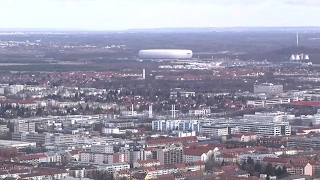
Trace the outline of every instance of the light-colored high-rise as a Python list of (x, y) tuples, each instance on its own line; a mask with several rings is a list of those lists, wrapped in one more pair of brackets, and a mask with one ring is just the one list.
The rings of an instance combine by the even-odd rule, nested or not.
[(173, 145), (169, 146), (165, 146), (154, 148), (152, 151), (152, 157), (153, 159), (157, 159), (159, 160), (161, 165), (167, 164), (171, 164), (182, 163), (183, 161), (183, 148), (182, 146), (178, 146)]
[(15, 123), (14, 126), (14, 132), (35, 132), (35, 123), (31, 122), (17, 122), (19, 123)]
[(264, 93), (272, 95), (277, 95), (283, 93), (283, 85), (275, 85), (271, 83), (262, 83), (264, 84), (260, 84), (254, 85), (254, 93)]

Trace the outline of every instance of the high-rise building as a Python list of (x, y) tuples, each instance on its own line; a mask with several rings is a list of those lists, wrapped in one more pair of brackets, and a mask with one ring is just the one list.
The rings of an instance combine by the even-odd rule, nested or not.
[(291, 135), (291, 125), (289, 125), (289, 122), (282, 122), (264, 121), (248, 120), (242, 119), (244, 120), (237, 120), (226, 122), (224, 122), (220, 123), (229, 126), (234, 127), (238, 127), (240, 133), (255, 132), (256, 132), (258, 136), (278, 136)]
[(170, 145), (172, 146), (167, 146), (157, 147), (152, 150), (152, 157), (153, 159), (157, 159), (159, 160), (161, 165), (167, 164), (171, 164), (182, 163), (183, 161), (183, 148), (184, 147), (180, 146)]
[(147, 151), (144, 149), (129, 149), (131, 150), (126, 150), (125, 152), (128, 156), (129, 163), (132, 164), (138, 161), (139, 160), (146, 160), (147, 158)]
[(91, 148), (91, 152), (98, 153), (114, 153), (113, 146), (111, 145), (92, 145)]
[(152, 121), (152, 130), (163, 131), (176, 130), (183, 131), (187, 131), (191, 130), (194, 131), (199, 132), (201, 128), (201, 124), (200, 123), (198, 120), (155, 120), (157, 121)]
[(275, 85), (271, 83), (262, 83), (264, 84), (260, 84), (254, 85), (254, 93), (264, 93), (272, 95), (277, 95), (283, 93), (283, 85)]
[(31, 122), (17, 122), (19, 123), (15, 123), (14, 126), (14, 132), (35, 132), (35, 123)]

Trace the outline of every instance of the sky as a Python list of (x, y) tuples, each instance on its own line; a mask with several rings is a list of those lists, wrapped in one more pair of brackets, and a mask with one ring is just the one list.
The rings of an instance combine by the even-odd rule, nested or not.
[(0, 0), (0, 28), (44, 28), (67, 29), (98, 30), (116, 30), (135, 29), (181, 27), (247, 27), (251, 26), (255, 27), (316, 26), (320, 26), (320, 0)]

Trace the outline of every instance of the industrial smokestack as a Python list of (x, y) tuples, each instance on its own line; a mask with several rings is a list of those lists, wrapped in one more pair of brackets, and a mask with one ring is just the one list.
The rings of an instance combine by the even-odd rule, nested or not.
[(172, 118), (175, 119), (176, 116), (175, 111), (176, 113), (175, 105), (172, 105), (172, 111), (171, 109), (172, 114)]
[(149, 106), (149, 118), (153, 118), (153, 109), (151, 103)]
[(146, 70), (144, 68), (142, 74), (142, 79), (146, 79)]
[(296, 60), (295, 55), (291, 55), (290, 60), (292, 61)]
[(175, 105), (173, 105), (173, 118), (174, 120), (176, 116), (176, 112)]
[(297, 46), (299, 46), (299, 32), (297, 32), (296, 39)]
[(309, 60), (309, 55), (305, 55), (304, 59), (307, 60)]
[(134, 116), (134, 106), (132, 102), (131, 110), (131, 112), (132, 110), (131, 115)]

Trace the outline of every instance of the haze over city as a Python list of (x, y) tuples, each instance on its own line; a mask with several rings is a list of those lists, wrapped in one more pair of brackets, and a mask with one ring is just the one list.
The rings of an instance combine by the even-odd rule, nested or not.
[(320, 180), (320, 0), (0, 0), (0, 179), (7, 180)]
[(319, 26), (320, 22), (316, 20), (320, 15), (319, 7), (320, 3), (318, 0), (199, 0), (195, 1), (189, 0), (163, 0), (159, 1), (143, 0), (118, 0), (114, 1), (104, 0), (0, 0), (0, 28), (44, 28), (67, 29), (104, 30), (118, 30), (142, 28), (186, 27), (223, 27), (248, 26)]

